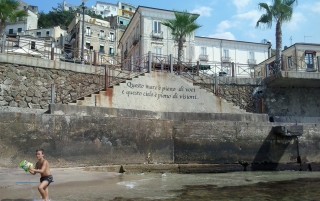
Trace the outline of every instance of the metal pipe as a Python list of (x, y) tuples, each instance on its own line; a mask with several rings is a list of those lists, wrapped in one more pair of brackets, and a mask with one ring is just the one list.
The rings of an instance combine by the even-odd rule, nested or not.
[(82, 3), (82, 38), (81, 53), (81, 62), (83, 65), (84, 61), (84, 36), (85, 32), (84, 28), (85, 14), (85, 5), (83, 1)]

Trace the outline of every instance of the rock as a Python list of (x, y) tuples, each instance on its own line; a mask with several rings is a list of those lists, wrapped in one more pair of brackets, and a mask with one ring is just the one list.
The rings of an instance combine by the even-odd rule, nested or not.
[(10, 107), (18, 107), (18, 103), (14, 102), (16, 101), (11, 101), (9, 104)]
[(27, 102), (23, 101), (20, 101), (19, 103), (19, 107), (27, 108), (28, 106)]

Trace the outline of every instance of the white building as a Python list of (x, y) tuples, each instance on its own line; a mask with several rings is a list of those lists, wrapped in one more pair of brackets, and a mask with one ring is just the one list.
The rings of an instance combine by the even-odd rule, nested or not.
[[(46, 40), (50, 40), (54, 43), (56, 47), (63, 47), (64, 45), (64, 41), (67, 35), (67, 31), (60, 28), (60, 26), (55, 26), (57, 27), (50, 28), (36, 29), (28, 30), (24, 32), (24, 35), (27, 35), (39, 38), (45, 38)], [(21, 35), (23, 34), (18, 34)]]
[[(119, 47), (121, 50), (121, 54), (124, 60), (128, 60), (129, 59), (131, 63), (136, 63), (142, 57), (146, 55), (150, 51), (154, 54), (159, 56), (164, 55), (166, 56), (171, 54), (177, 58), (178, 46), (172, 36), (171, 31), (168, 27), (163, 26), (161, 23), (167, 20), (176, 18), (173, 11), (139, 6), (122, 37), (119, 42)], [(186, 38), (186, 41), (184, 45), (184, 54), (183, 61), (189, 61), (193, 57), (194, 41), (195, 41), (194, 34), (190, 35), (192, 36)], [(163, 58), (166, 60), (169, 58)]]
[(100, 15), (103, 17), (116, 16), (118, 15), (118, 8), (119, 8), (118, 4), (114, 4), (105, 2), (97, 1), (95, 6), (92, 7), (93, 11), (94, 9), (95, 14)]
[(33, 29), (37, 29), (38, 23), (38, 15), (33, 12), (29, 10), (26, 10), (28, 14), (29, 15), (22, 20), (14, 23), (8, 23), (5, 29), (5, 33), (8, 35), (16, 35), (27, 30)]
[[(241, 41), (236, 41), (212, 38), (200, 37), (196, 37), (193, 32), (190, 36), (186, 37), (183, 50), (183, 62), (190, 64), (194, 66), (197, 61), (202, 65), (206, 65), (216, 72), (213, 73), (220, 73), (237, 76), (251, 76), (254, 66), (268, 58), (268, 53), (270, 48), (269, 44), (256, 43)], [(150, 50), (157, 58), (152, 60), (157, 60), (164, 63), (169, 62), (168, 55), (172, 54), (177, 59), (178, 47), (177, 43), (172, 36), (170, 29), (161, 23), (169, 19), (175, 19), (174, 11), (139, 6), (125, 32), (118, 43), (121, 50), (121, 54), (125, 64), (124, 68), (129, 68), (133, 65), (138, 65), (140, 58), (145, 57)]]
[(253, 76), (254, 67), (261, 62), (269, 58), (269, 52), (271, 47), (270, 44), (248, 42), (244, 41), (239, 41), (205, 37), (201, 37), (195, 36), (195, 53), (193, 59), (200, 62), (201, 65), (210, 65), (213, 73), (222, 73), (226, 75), (232, 75), (232, 66), (233, 68), (233, 76)]

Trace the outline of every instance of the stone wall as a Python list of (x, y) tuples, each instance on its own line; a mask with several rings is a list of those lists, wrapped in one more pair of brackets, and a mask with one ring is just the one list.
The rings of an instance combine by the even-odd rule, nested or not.
[(222, 84), (224, 85), (219, 85), (218, 94), (218, 95), (229, 102), (232, 102), (234, 105), (238, 106), (245, 111), (255, 113), (259, 111), (259, 108), (257, 108), (257, 102), (258, 100), (253, 96), (254, 90), (259, 86), (251, 85), (236, 85), (232, 84), (230, 85)]
[(59, 70), (47, 68), (40, 68), (14, 64), (6, 64), (2, 63), (0, 66), (0, 106), (6, 106), (28, 108), (48, 108), (51, 98), (51, 85), (54, 83), (56, 95), (55, 102), (68, 102), (98, 91), (103, 88), (104, 84), (103, 76), (97, 74), (81, 73), (65, 70)]
[[(153, 163), (176, 163), (180, 164), (187, 163), (236, 164), (241, 166), (240, 162), (244, 161), (251, 165), (254, 170), (258, 169), (255, 165), (266, 166), (273, 163), (272, 169), (277, 169), (279, 164), (296, 164), (297, 154), (296, 138), (280, 136), (273, 132), (272, 127), (279, 124), (264, 122), (255, 122), (243, 120), (235, 121), (214, 119), (200, 120), (170, 120), (142, 117), (137, 110), (133, 117), (127, 116), (97, 115), (91, 116), (85, 115), (70, 115), (66, 114), (60, 115), (28, 113), (6, 112), (0, 113), (0, 166), (15, 166), (23, 159), (34, 161), (34, 150), (39, 147), (46, 149), (46, 155), (51, 162), (53, 166), (72, 166), (91, 165)], [(320, 146), (320, 124), (305, 124), (303, 134), (299, 139), (300, 154), (305, 168), (309, 164), (319, 164)]]
[(320, 111), (320, 88), (304, 88), (300, 87), (284, 88), (279, 87), (277, 88), (267, 88), (264, 92), (264, 100), (267, 113), (271, 116), (293, 116), (300, 117), (319, 117)]

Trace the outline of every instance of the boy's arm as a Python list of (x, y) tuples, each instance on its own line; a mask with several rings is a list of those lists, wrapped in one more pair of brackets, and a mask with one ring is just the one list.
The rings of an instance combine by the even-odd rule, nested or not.
[(44, 173), (47, 167), (48, 163), (47, 161), (44, 161), (42, 165), (41, 169), (33, 169), (34, 173)]
[(34, 168), (30, 168), (29, 171), (31, 174), (35, 175), (37, 173), (33, 170), (36, 170)]

